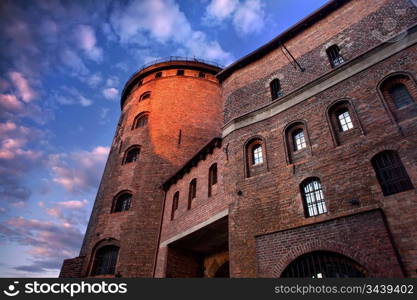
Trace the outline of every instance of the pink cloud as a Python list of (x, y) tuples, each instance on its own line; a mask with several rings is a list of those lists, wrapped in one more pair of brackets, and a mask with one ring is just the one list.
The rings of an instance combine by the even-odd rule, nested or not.
[(79, 25), (76, 30), (76, 38), (78, 42), (78, 46), (83, 50), (89, 58), (95, 61), (101, 61), (102, 59), (103, 53), (102, 49), (96, 46), (96, 38), (94, 30), (91, 26), (85, 25)]
[(0, 94), (0, 106), (9, 111), (15, 111), (13, 112), (19, 111), (23, 108), (22, 104), (17, 98), (15, 95), (7, 94)]
[(27, 80), (21, 73), (17, 72), (10, 72), (9, 75), (10, 80), (12, 81), (17, 90), (18, 94), (24, 102), (29, 102), (33, 100), (36, 96), (36, 94), (29, 85), (28, 81)]
[(88, 191), (93, 188), (97, 188), (100, 177), (109, 151), (109, 147), (98, 146), (90, 151), (80, 151), (67, 154), (68, 153), (57, 154), (49, 156), (49, 165), (52, 171), (53, 181), (60, 185), (70, 192), (77, 193)]

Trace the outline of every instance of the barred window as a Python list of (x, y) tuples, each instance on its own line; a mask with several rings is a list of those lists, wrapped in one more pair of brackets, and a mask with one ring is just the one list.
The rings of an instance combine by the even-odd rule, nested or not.
[(271, 81), (270, 86), (271, 97), (273, 101), (283, 94), (281, 92), (281, 87), (279, 79), (275, 79)]
[(93, 276), (100, 275), (104, 275), (115, 274), (115, 270), (119, 251), (119, 247), (111, 245), (110, 246), (106, 246), (99, 248), (96, 252), (92, 270), (91, 275)]
[(217, 184), (217, 165), (215, 162), (209, 169), (209, 175), (208, 192), (208, 196), (210, 197), (212, 193), (212, 186), (216, 184)]
[(172, 207), (171, 216), (171, 220), (173, 220), (174, 219), (175, 213), (178, 209), (179, 201), (179, 191), (178, 191), (174, 194), (173, 198)]
[(133, 129), (144, 127), (148, 124), (148, 114), (139, 114), (139, 115), (135, 117), (132, 128)]
[(306, 217), (316, 216), (317, 215), (322, 214), (327, 212), (326, 204), (324, 198), (321, 183), (319, 178), (307, 178), (301, 185), (301, 189), (303, 197)]
[(263, 159), (262, 146), (261, 144), (256, 144), (252, 149), (252, 164), (255, 165), (263, 163)]
[(330, 63), (333, 68), (338, 66), (344, 63), (344, 59), (343, 58), (340, 54), (340, 50), (338, 46), (336, 45), (332, 45), (326, 50)]
[(395, 85), (389, 89), (389, 93), (391, 96), (393, 100), (394, 104), (397, 109), (404, 107), (412, 103), (413, 101), (405, 85), (400, 83)]
[(304, 131), (301, 129), (299, 129), (293, 132), (293, 140), (294, 150), (297, 151), (306, 148), (306, 142), (304, 134)]
[(288, 265), (281, 275), (284, 278), (361, 278), (365, 277), (366, 272), (364, 268), (356, 262), (345, 256), (337, 253), (326, 251), (315, 251), (300, 256)]
[(342, 110), (337, 113), (337, 117), (341, 131), (348, 131), (348, 130), (353, 128), (354, 127), (348, 110), (346, 109)]
[(409, 190), (414, 188), (405, 168), (404, 167), (398, 154), (396, 151), (391, 151), (387, 150), (380, 153), (373, 157), (371, 161), (376, 174), (378, 180), (383, 192), (384, 196), (395, 194), (404, 191)]
[(197, 183), (197, 179), (195, 178), (190, 182), (189, 189), (188, 207), (188, 209), (191, 209), (192, 202), (196, 197)]
[(123, 164), (131, 163), (137, 161), (139, 157), (140, 152), (140, 148), (135, 146), (126, 151), (125, 158)]
[(129, 210), (131, 205), (132, 195), (131, 193), (124, 193), (118, 196), (114, 199), (113, 208), (112, 212), (120, 212)]

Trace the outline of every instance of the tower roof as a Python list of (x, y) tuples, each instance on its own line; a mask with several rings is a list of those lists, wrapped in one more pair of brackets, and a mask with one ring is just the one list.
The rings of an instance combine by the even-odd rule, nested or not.
[(189, 69), (200, 70), (214, 75), (220, 72), (223, 67), (215, 62), (210, 61), (202, 59), (174, 56), (170, 56), (170, 57), (158, 59), (150, 62), (142, 66), (137, 72), (132, 75), (125, 85), (121, 97), (121, 107), (122, 109), (127, 98), (131, 91), (138, 82), (143, 78), (152, 73), (168, 69), (185, 68)]

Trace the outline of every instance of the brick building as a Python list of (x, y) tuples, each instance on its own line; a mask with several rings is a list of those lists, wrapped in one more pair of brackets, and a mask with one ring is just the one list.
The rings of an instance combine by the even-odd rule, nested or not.
[(110, 276), (146, 277), (417, 277), (417, 81), (417, 9), (411, 0), (339, 0), (330, 2), (265, 45), (223, 69), (203, 61), (169, 60), (156, 63), (139, 70), (126, 84), (121, 101), (122, 112), (79, 257), (65, 260), (60, 277)]

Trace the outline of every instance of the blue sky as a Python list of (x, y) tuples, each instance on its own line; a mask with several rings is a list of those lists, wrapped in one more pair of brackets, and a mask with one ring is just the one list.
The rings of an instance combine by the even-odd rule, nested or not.
[(57, 277), (63, 259), (77, 256), (120, 112), (119, 97), (125, 81), (144, 64), (158, 58), (174, 55), (204, 58), (226, 65), (256, 49), (325, 3), (326, 0), (224, 0), (179, 1), (167, 0), (95, 1), (1, 0), (0, 5), (0, 250), (0, 277)]

